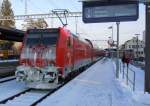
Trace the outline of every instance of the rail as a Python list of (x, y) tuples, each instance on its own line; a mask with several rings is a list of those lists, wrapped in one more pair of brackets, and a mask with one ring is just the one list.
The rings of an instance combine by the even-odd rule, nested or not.
[[(120, 73), (122, 73), (122, 78), (124, 79), (126, 76), (126, 84), (129, 85), (129, 81), (131, 83), (133, 87), (132, 88), (134, 92), (135, 90), (135, 80), (136, 74), (134, 70), (132, 70), (128, 65), (126, 68), (126, 73), (125, 70), (125, 64), (122, 65), (122, 62), (120, 62)], [(129, 71), (133, 73), (133, 78), (130, 77), (129, 72)]]
[(1, 78), (0, 79), (0, 83), (3, 83), (14, 80), (16, 79), (14, 75), (13, 77)]
[(21, 94), (25, 94), (25, 93), (30, 91), (32, 89), (27, 89), (23, 91), (16, 94), (5, 99), (0, 101), (0, 105), (3, 104), (4, 104), (8, 101), (14, 99), (16, 97), (20, 96)]

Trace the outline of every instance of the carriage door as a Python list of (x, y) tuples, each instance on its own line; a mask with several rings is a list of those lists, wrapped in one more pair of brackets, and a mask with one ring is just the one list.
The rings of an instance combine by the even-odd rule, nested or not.
[(73, 68), (73, 39), (70, 35), (67, 39), (67, 51), (65, 59), (66, 57), (66, 63), (68, 67), (68, 71), (71, 72)]

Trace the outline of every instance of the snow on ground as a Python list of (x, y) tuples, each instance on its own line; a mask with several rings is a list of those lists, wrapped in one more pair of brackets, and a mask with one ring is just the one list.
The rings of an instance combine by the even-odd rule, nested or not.
[(0, 101), (5, 99), (11, 96), (13, 96), (13, 95), (18, 93), (26, 89), (25, 84), (24, 83), (16, 82), (16, 80), (13, 80), (8, 82), (2, 83), (0, 85)]
[(137, 68), (132, 65), (128, 66), (133, 70), (134, 70), (136, 74), (136, 78), (135, 82), (136, 80), (135, 85), (136, 87), (135, 92), (144, 92), (144, 82), (145, 78), (144, 80), (145, 76), (144, 73), (145, 75), (144, 70), (140, 69), (142, 68)]
[(106, 59), (108, 60), (103, 60), (98, 62), (92, 66), (84, 72), (71, 81), (63, 87), (41, 102), (38, 106), (83, 106), (147, 106), (143, 104), (138, 102), (137, 102), (132, 98), (133, 96), (131, 92), (123, 86), (122, 87), (119, 81), (115, 79), (115, 69), (114, 64), (112, 60)]
[[(150, 106), (150, 94), (144, 92), (144, 81), (145, 75), (144, 70), (140, 69), (142, 68), (136, 67), (130, 64), (129, 67), (129, 79), (133, 81), (133, 70), (135, 73), (135, 90), (133, 93), (133, 86), (129, 81), (128, 87), (127, 85), (127, 81), (125, 76), (123, 80), (123, 65), (121, 62), (121, 72), (119, 76), (120, 76), (119, 79), (119, 81), (123, 88), (124, 89), (128, 90), (132, 95), (133, 100), (138, 103), (140, 104), (144, 104), (146, 106)], [(124, 71), (126, 74), (127, 72), (127, 66), (125, 66)], [(113, 63), (114, 65), (115, 67), (115, 63)]]
[(9, 60), (0, 60), (0, 63), (9, 62), (17, 62), (19, 60), (17, 59), (11, 59)]

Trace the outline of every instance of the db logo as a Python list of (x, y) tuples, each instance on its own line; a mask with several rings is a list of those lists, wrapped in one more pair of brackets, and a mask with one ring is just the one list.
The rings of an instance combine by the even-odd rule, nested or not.
[(109, 36), (108, 44), (111, 46), (115, 45), (114, 44), (114, 42), (112, 38), (110, 37)]

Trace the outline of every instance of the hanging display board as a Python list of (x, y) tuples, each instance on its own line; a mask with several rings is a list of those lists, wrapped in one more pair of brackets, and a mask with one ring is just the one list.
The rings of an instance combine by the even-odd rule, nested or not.
[(83, 20), (85, 23), (89, 23), (106, 22), (113, 22), (130, 21), (136, 21), (138, 19), (139, 15), (139, 6), (138, 2), (107, 2), (91, 1), (83, 1)]

